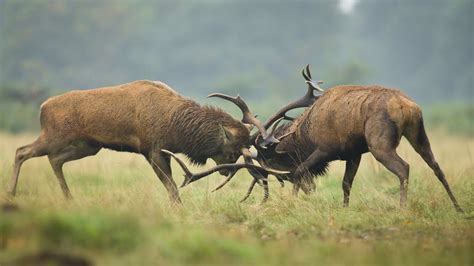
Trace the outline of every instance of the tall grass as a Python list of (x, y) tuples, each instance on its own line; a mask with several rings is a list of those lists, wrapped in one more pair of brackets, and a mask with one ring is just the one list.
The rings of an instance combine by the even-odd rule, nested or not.
[[(17, 196), (14, 201), (20, 208), (16, 211), (0, 211), (0, 264), (18, 264), (25, 257), (47, 251), (83, 257), (98, 265), (180, 265), (184, 264), (229, 265), (268, 264), (282, 265), (295, 264), (299, 265), (318, 264), (339, 265), (343, 264), (364, 265), (472, 265), (474, 261), (474, 222), (473, 218), (474, 202), (474, 138), (447, 135), (433, 131), (430, 136), (435, 155), (461, 205), (468, 213), (461, 215), (456, 213), (440, 183), (411, 147), (404, 140), (398, 152), (410, 165), (409, 203), (407, 209), (400, 209), (398, 179), (375, 161), (371, 155), (364, 155), (361, 166), (354, 182), (349, 208), (342, 208), (342, 192), (341, 185), (344, 163), (332, 162), (328, 176), (318, 178), (316, 194), (292, 197), (290, 183), (281, 189), (276, 181), (270, 181), (271, 197), (268, 203), (261, 205), (262, 191), (257, 189), (247, 203), (238, 203), (252, 178), (244, 171), (240, 172), (228, 186), (217, 192), (210, 192), (223, 178), (216, 174), (180, 190), (184, 205), (178, 207), (170, 204), (165, 190), (143, 158), (132, 154), (102, 151), (98, 155), (66, 164), (64, 173), (75, 200), (65, 201), (46, 157), (26, 161), (21, 172)], [(1, 134), (0, 139), (0, 204), (7, 201), (5, 190), (11, 174), (11, 166), (15, 148), (35, 140), (33, 135), (16, 135)], [(179, 183), (182, 179), (182, 172), (173, 164), (174, 178)]]

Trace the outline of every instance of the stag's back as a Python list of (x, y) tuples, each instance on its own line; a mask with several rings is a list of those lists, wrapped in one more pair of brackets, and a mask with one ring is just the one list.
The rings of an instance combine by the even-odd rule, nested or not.
[(296, 134), (304, 138), (306, 135), (309, 139), (306, 141), (316, 140), (314, 141), (324, 140), (324, 144), (329, 145), (333, 145), (341, 150), (351, 149), (363, 142), (369, 125), (376, 126), (386, 123), (393, 124), (396, 128), (395, 134), (398, 134), (398, 138), (412, 128), (418, 127), (421, 120), (421, 112), (418, 106), (403, 93), (398, 90), (385, 88), (378, 86), (338, 86), (329, 90), (321, 96), (307, 112), (300, 119), (299, 125)]
[(86, 139), (112, 146), (117, 144), (139, 150), (151, 145), (152, 138), (158, 141), (162, 135), (168, 134), (166, 125), (169, 125), (173, 115), (177, 111), (184, 105), (196, 104), (181, 96), (165, 84), (160, 82), (144, 81), (136, 81), (126, 84), (89, 90), (72, 91), (49, 99), (41, 106), (41, 121), (42, 131), (48, 135), (54, 135), (59, 138), (76, 139)]

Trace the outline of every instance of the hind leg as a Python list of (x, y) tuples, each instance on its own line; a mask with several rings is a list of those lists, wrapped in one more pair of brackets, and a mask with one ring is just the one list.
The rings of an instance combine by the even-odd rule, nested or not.
[(350, 193), (353, 181), (359, 166), (361, 158), (361, 155), (346, 161), (346, 169), (344, 175), (342, 186), (344, 195), (344, 199), (343, 206), (348, 208), (349, 202)]
[(379, 117), (375, 117), (375, 119), (367, 121), (365, 131), (366, 129), (366, 139), (369, 150), (377, 160), (398, 177), (400, 182), (400, 206), (403, 207), (406, 205), (409, 174), (409, 166), (396, 152), (396, 148), (400, 141), (401, 136), (395, 123), (385, 114), (381, 113)]
[(381, 163), (390, 171), (395, 174), (399, 178), (400, 184), (400, 206), (405, 207), (407, 199), (407, 195), (409, 175), (409, 165), (402, 159), (398, 155), (395, 150), (386, 151), (380, 150), (374, 149), (376, 150), (370, 150), (376, 159)]
[(425, 131), (423, 125), (421, 124), (419, 131), (414, 134), (407, 134), (407, 138), (410, 143), (414, 148), (417, 153), (418, 153), (434, 172), (438, 179), (440, 181), (447, 192), (455, 208), (459, 212), (463, 212), (449, 186), (444, 173), (435, 159), (431, 149), (430, 144)]
[(7, 192), (12, 196), (16, 195), (16, 190), (20, 171), (22, 164), (27, 160), (34, 157), (38, 157), (46, 155), (46, 144), (39, 137), (36, 141), (28, 145), (23, 146), (17, 149), (16, 152), (13, 170), (8, 190)]
[(69, 199), (73, 197), (72, 196), (65, 180), (62, 167), (67, 162), (80, 159), (88, 156), (95, 155), (102, 148), (88, 144), (85, 142), (76, 142), (65, 147), (55, 152), (48, 155), (49, 160), (60, 186), (65, 198)]

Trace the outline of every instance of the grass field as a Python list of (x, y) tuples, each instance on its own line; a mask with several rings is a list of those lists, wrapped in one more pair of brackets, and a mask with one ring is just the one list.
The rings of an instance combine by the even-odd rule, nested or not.
[[(349, 265), (474, 265), (474, 138), (450, 136), (439, 132), (429, 132), (435, 155), (466, 214), (457, 214), (441, 185), (431, 171), (404, 140), (398, 153), (410, 163), (409, 205), (406, 209), (399, 209), (399, 180), (375, 161), (371, 155), (364, 155), (361, 166), (354, 182), (349, 208), (342, 208), (342, 195), (341, 182), (344, 168), (341, 162), (332, 162), (328, 176), (319, 177), (317, 191), (313, 195), (292, 197), (290, 183), (282, 189), (273, 178), (270, 183), (271, 195), (270, 201), (261, 206), (262, 191), (258, 188), (247, 202), (238, 204), (252, 178), (243, 170), (227, 187), (215, 193), (210, 191), (224, 178), (216, 174), (180, 190), (184, 205), (177, 207), (170, 204), (164, 188), (142, 156), (103, 150), (97, 156), (66, 164), (64, 173), (75, 200), (65, 201), (46, 157), (32, 159), (23, 164), (17, 196), (14, 200), (18, 210), (0, 210), (0, 265), (34, 265), (51, 257), (69, 256), (68, 265), (140, 265), (175, 265), (190, 264), (213, 265)], [(16, 147), (30, 142), (36, 138), (32, 135), (15, 136), (0, 133), (0, 204), (7, 201), (5, 190), (10, 177), (12, 161)], [(174, 164), (174, 178), (179, 184), (182, 180), (181, 171)]]

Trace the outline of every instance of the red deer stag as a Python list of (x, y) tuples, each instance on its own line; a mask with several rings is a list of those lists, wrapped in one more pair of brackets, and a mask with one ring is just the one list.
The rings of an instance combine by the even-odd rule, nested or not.
[[(302, 115), (292, 122), (277, 129), (275, 133), (280, 142), (274, 145), (275, 157), (265, 155), (265, 150), (259, 148), (265, 166), (271, 166), (281, 170), (280, 164), (286, 165), (285, 170), (293, 169), (291, 178), (295, 183), (296, 192), (299, 187), (309, 192), (314, 186), (313, 181), (307, 173), (319, 174), (324, 172), (329, 162), (335, 160), (346, 160), (346, 169), (342, 184), (344, 195), (344, 206), (348, 206), (351, 187), (363, 153), (369, 152), (390, 171), (398, 177), (400, 182), (400, 206), (406, 205), (409, 174), (409, 165), (395, 152), (403, 135), (415, 150), (424, 160), (433, 171), (446, 190), (456, 210), (463, 212), (450, 188), (443, 172), (434, 158), (423, 123), (422, 113), (418, 105), (400, 91), (377, 86), (338, 86), (330, 89), (320, 96), (314, 96), (312, 91), (317, 90), (321, 91), (317, 83), (312, 80), (308, 65), (303, 75), (308, 86), (308, 92), (305, 97), (284, 107), (263, 126), (267, 127), (278, 119), (286, 117), (286, 112), (297, 107), (309, 107)], [(288, 167), (289, 158), (297, 158), (303, 162)], [(279, 157), (279, 154), (287, 157)]]
[[(40, 136), (32, 144), (17, 148), (11, 180), (8, 191), (10, 195), (15, 195), (20, 169), (23, 163), (30, 158), (47, 155), (65, 197), (70, 198), (71, 194), (65, 180), (62, 168), (64, 163), (94, 155), (104, 148), (141, 154), (146, 158), (167, 190), (171, 201), (180, 202), (177, 186), (172, 178), (169, 155), (161, 153), (162, 148), (178, 153), (185, 153), (194, 164), (204, 164), (209, 157), (219, 164), (234, 162), (249, 146), (249, 128), (251, 123), (261, 130), (262, 135), (267, 136), (260, 122), (246, 109), (242, 122), (236, 120), (222, 110), (213, 107), (201, 106), (195, 102), (180, 95), (164, 83), (148, 81), (136, 81), (127, 84), (90, 90), (73, 91), (49, 99), (42, 104), (40, 117), (41, 129)], [(228, 170), (222, 169), (220, 174), (229, 174)]]

